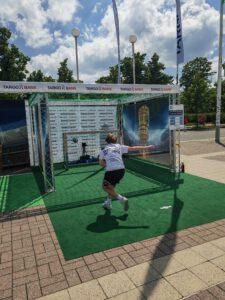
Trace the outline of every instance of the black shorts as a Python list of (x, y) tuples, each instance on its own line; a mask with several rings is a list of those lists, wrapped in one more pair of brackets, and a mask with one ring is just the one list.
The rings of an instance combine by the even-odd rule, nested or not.
[(118, 169), (120, 170), (108, 171), (106, 172), (104, 177), (103, 184), (105, 186), (109, 185), (116, 186), (124, 176), (125, 172), (125, 169)]

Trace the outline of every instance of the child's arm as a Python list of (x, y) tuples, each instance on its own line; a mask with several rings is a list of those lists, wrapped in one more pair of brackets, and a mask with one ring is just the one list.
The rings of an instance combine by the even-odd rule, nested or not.
[(106, 165), (106, 164), (105, 160), (101, 159), (99, 159), (99, 162), (100, 166), (105, 167)]
[(151, 150), (155, 149), (155, 146), (154, 145), (150, 145), (148, 146), (134, 146), (130, 147), (129, 145), (128, 150), (128, 152), (136, 151)]

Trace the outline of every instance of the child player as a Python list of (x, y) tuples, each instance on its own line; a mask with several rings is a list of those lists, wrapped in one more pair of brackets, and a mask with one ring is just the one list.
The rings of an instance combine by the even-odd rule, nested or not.
[(104, 166), (106, 171), (105, 173), (103, 183), (103, 188), (108, 195), (107, 200), (103, 203), (103, 208), (107, 210), (112, 210), (112, 204), (111, 199), (115, 198), (121, 203), (125, 211), (129, 210), (128, 200), (127, 198), (119, 194), (115, 191), (115, 187), (120, 181), (123, 177), (125, 173), (125, 166), (122, 157), (123, 154), (134, 151), (150, 150), (154, 148), (152, 145), (148, 146), (133, 146), (133, 147), (117, 144), (117, 137), (111, 133), (109, 133), (106, 138), (107, 146), (100, 152), (99, 159), (99, 163), (103, 168)]

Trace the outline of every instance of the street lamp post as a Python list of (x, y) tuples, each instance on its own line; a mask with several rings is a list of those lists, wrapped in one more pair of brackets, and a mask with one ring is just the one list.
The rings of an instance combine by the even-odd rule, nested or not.
[(217, 96), (216, 115), (216, 126), (215, 141), (218, 143), (220, 143), (220, 137), (221, 117), (221, 104), (222, 84), (222, 66), (223, 46), (223, 26), (224, 4), (224, 0), (221, 0), (220, 9), (220, 23), (219, 42), (219, 50), (218, 67), (218, 71), (217, 90)]
[(132, 50), (133, 66), (133, 84), (137, 83), (136, 82), (135, 66), (135, 55), (134, 44), (136, 43), (137, 39), (136, 35), (130, 35), (129, 40), (132, 45)]
[(76, 67), (77, 79), (77, 83), (79, 83), (79, 70), (78, 55), (78, 45), (77, 40), (80, 35), (80, 31), (78, 29), (74, 28), (73, 30), (72, 28), (72, 34), (75, 39), (75, 47), (76, 63)]

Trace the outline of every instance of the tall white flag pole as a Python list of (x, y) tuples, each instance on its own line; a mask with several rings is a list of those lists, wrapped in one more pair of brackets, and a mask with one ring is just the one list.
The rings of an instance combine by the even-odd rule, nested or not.
[(112, 1), (114, 16), (115, 24), (117, 40), (118, 54), (118, 84), (122, 83), (121, 82), (121, 63), (120, 46), (120, 35), (119, 20), (117, 7), (116, 2), (117, 1), (113, 0)]
[(220, 143), (220, 136), (221, 116), (221, 102), (222, 82), (222, 59), (223, 53), (222, 49), (223, 39), (223, 20), (224, 4), (224, 0), (221, 0), (220, 13), (220, 22), (219, 41), (219, 50), (218, 67), (218, 71), (217, 90), (217, 95), (216, 114), (216, 124), (215, 141), (218, 143)]

